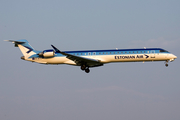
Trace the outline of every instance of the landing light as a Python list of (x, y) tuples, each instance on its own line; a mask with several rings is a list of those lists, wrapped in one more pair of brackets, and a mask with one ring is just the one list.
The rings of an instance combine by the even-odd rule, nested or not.
[(170, 62), (174, 61), (176, 59), (170, 59)]

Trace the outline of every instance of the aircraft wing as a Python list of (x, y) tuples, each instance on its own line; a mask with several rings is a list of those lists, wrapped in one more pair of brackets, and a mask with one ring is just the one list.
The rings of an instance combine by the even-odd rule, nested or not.
[(103, 65), (99, 60), (87, 58), (73, 55), (63, 52), (57, 49), (55, 46), (51, 45), (54, 49), (55, 51), (61, 54), (67, 56), (65, 57), (73, 61), (78, 65), (80, 66), (84, 64), (88, 65), (89, 67), (93, 67), (102, 66)]

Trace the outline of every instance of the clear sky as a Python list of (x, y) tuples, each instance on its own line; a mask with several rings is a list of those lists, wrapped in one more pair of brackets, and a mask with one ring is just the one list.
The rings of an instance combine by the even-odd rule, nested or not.
[(14, 47), (11, 43), (5, 42), (2, 40), (10, 39), (14, 40), (23, 39), (27, 39), (34, 48), (38, 50), (43, 50), (51, 48), (51, 43), (63, 51), (68, 50), (105, 49), (124, 48), (158, 47), (163, 48), (173, 53), (179, 58), (180, 54), (180, 0), (112, 0), (20, 0), (0, 0), (0, 54), (1, 58), (0, 67), (0, 119), (3, 120), (96, 120), (180, 120), (180, 76), (179, 72), (180, 64), (180, 59), (177, 59), (173, 62), (169, 63), (169, 67), (167, 69), (163, 62), (131, 63), (117, 63), (107, 64), (102, 67), (92, 68), (89, 74), (82, 72), (79, 67), (64, 65), (43, 65), (20, 60), (22, 55), (19, 49)]

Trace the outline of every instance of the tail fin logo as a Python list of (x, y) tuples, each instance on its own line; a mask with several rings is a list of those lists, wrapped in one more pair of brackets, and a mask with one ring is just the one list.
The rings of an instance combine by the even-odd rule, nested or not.
[(25, 46), (23, 47), (25, 47), (30, 50), (25, 53), (31, 53), (29, 52), (33, 51), (33, 49), (29, 47)]

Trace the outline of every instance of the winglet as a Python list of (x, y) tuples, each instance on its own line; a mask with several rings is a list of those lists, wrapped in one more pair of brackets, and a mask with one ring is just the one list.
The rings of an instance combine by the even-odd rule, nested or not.
[(56, 46), (51, 45), (56, 52), (61, 53), (62, 53), (60, 50), (55, 47)]
[[(56, 52), (62, 54), (66, 56), (70, 55), (70, 54), (63, 52), (56, 48), (55, 46), (51, 45), (55, 51)], [(72, 55), (71, 54), (71, 56), (72, 56)]]

